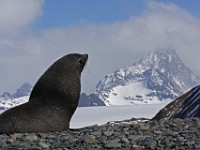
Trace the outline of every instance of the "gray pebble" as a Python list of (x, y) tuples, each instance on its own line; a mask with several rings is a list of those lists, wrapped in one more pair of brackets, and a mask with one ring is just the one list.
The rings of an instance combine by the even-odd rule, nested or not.
[(154, 121), (140, 122), (135, 119), (128, 120), (121, 122), (112, 122), (112, 124), (108, 124), (100, 126), (93, 126), (73, 131), (54, 132), (48, 133), (27, 133), (23, 134), (19, 133), (8, 135), (4, 134), (0, 135), (0, 149), (28, 149), (37, 150), (44, 149), (73, 150), (98, 149), (96, 150), (107, 149), (124, 149), (126, 150), (131, 149), (135, 150), (150, 149), (162, 149), (160, 150), (169, 149), (200, 149), (200, 118), (193, 118), (189, 119), (178, 119), (170, 120), (162, 119), (156, 122)]
[(155, 149), (157, 146), (157, 142), (154, 140), (149, 140), (145, 141), (145, 146), (146, 148)]
[(39, 146), (44, 149), (49, 149), (49, 145), (46, 143), (40, 141), (38, 144), (38, 146)]
[(115, 140), (108, 141), (105, 145), (105, 148), (114, 149), (112, 148), (116, 149), (114, 148), (120, 148), (121, 147), (121, 143), (119, 141), (121, 140), (117, 139)]
[(121, 141), (124, 143), (129, 144), (130, 143), (128, 139), (124, 137), (122, 137)]
[(93, 134), (91, 135), (97, 136), (101, 136), (102, 135), (102, 131), (95, 131), (91, 133)]
[(26, 136), (25, 135), (25, 140), (32, 141), (37, 141), (38, 140), (38, 136), (37, 136), (34, 134), (30, 134)]
[(158, 130), (154, 130), (153, 132), (158, 135), (163, 133), (161, 132), (163, 131)]
[(103, 135), (107, 136), (111, 136), (114, 132), (115, 131), (103, 131)]
[(93, 144), (97, 141), (96, 140), (95, 136), (91, 135), (86, 135), (83, 140), (85, 142), (88, 144)]

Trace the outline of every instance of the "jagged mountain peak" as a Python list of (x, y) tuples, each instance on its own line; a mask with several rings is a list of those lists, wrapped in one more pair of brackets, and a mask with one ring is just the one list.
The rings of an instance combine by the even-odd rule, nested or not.
[(18, 89), (17, 89), (16, 93), (13, 94), (13, 97), (16, 98), (25, 96), (29, 96), (31, 92), (33, 87), (32, 86), (30, 83), (26, 82)]
[[(186, 92), (188, 89), (198, 85), (200, 80), (183, 62), (176, 53), (172, 47), (168, 49), (159, 49), (155, 51), (151, 52), (145, 57), (138, 62), (129, 67), (125, 67), (117, 70), (110, 74), (105, 76), (105, 78), (98, 83), (94, 93), (98, 95), (107, 105), (139, 103), (159, 102), (165, 99), (169, 99), (173, 100), (178, 96)], [(119, 103), (115, 101), (120, 101)]]
[(163, 48), (157, 49), (156, 50), (149, 53), (146, 57), (148, 57), (152, 59), (156, 57), (161, 57), (158, 59), (166, 59), (166, 57), (169, 61), (169, 63), (172, 59), (172, 57), (178, 57), (178, 56), (174, 48), (171, 47), (167, 49), (166, 48), (164, 49), (165, 48), (161, 49)]
[(4, 99), (7, 100), (8, 99), (12, 99), (13, 98), (13, 94), (12, 96), (9, 92), (5, 92), (0, 96)]
[(150, 67), (159, 68), (160, 66), (161, 65), (165, 65), (162, 63), (173, 64), (173, 62), (177, 62), (182, 63), (181, 59), (179, 57), (176, 52), (173, 48), (168, 48), (170, 49), (158, 49), (149, 53), (148, 55), (139, 61), (139, 65), (140, 64), (146, 65)]
[(20, 86), (20, 88), (13, 94), (8, 93), (10, 92), (4, 92), (0, 97), (0, 113), (1, 113), (6, 110), (13, 107), (17, 106), (24, 103), (28, 101), (29, 96), (32, 90), (32, 85), (29, 83), (27, 82)]
[[(146, 70), (150, 69), (153, 70), (157, 70), (155, 71), (163, 74), (163, 75), (171, 77), (174, 80), (179, 80), (181, 81), (187, 79), (186, 81), (186, 85), (182, 85), (183, 90), (187, 91), (188, 90), (188, 86), (191, 87), (198, 85), (197, 82), (199, 82), (199, 77), (194, 74), (190, 68), (186, 66), (173, 48), (168, 48), (170, 49), (159, 49), (153, 52), (150, 52), (146, 57), (141, 60), (140, 61), (138, 65), (141, 66), (146, 67), (142, 69)], [(184, 83), (179, 83), (180, 85), (180, 86)], [(187, 88), (184, 88), (184, 86), (187, 86)]]

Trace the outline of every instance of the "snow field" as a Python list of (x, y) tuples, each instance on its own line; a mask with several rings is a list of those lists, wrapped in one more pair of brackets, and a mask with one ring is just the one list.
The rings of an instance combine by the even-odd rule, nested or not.
[(72, 118), (70, 126), (70, 128), (79, 128), (94, 125), (102, 125), (110, 121), (121, 121), (127, 119), (144, 117), (145, 118), (152, 118), (158, 111), (166, 106), (169, 102), (168, 100), (168, 102), (164, 102), (159, 104), (141, 104), (137, 105), (117, 106), (113, 106), (85, 107), (78, 107), (76, 111)]

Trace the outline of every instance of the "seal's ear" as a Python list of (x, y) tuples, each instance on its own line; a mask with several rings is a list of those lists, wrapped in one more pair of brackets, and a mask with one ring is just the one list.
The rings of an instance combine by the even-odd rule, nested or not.
[(86, 54), (84, 55), (82, 55), (82, 57), (78, 59), (78, 63), (81, 69), (83, 69), (87, 61), (88, 57), (88, 55)]

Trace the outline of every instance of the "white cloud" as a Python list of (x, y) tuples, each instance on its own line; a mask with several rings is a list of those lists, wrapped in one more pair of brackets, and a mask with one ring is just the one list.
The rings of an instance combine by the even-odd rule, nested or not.
[(2, 33), (6, 34), (15, 32), (21, 29), (30, 25), (34, 22), (37, 17), (41, 15), (41, 10), (44, 0), (1, 0), (0, 3), (0, 31), (1, 35)]
[[(149, 9), (139, 16), (131, 18), (127, 21), (108, 24), (102, 24), (80, 23), (80, 25), (73, 27), (47, 29), (42, 31), (37, 34), (28, 33), (22, 37), (5, 39), (0, 41), (0, 51), (6, 49), (10, 52), (4, 53), (0, 56), (0, 65), (3, 73), (0, 74), (0, 82), (2, 85), (0, 91), (9, 83), (9, 86), (15, 86), (15, 88), (25, 81), (28, 81), (34, 83), (37, 79), (53, 61), (65, 54), (73, 52), (89, 53), (89, 61), (83, 76), (83, 91), (92, 91), (99, 80), (103, 78), (106, 74), (124, 66), (128, 66), (142, 58), (147, 52), (160, 48), (164, 48), (172, 46), (176, 49), (178, 53), (184, 60), (188, 64), (194, 69), (200, 69), (199, 67), (200, 42), (200, 19), (193, 16), (188, 12), (171, 3), (160, 3), (151, 1), (147, 4)], [(36, 15), (41, 14), (41, 10), (37, 9)], [(24, 25), (28, 25), (32, 21), (28, 21)]]

